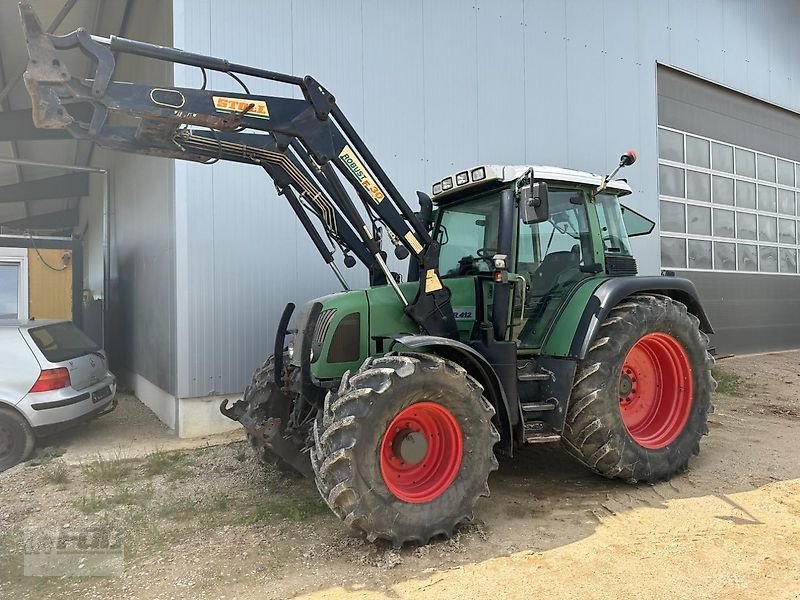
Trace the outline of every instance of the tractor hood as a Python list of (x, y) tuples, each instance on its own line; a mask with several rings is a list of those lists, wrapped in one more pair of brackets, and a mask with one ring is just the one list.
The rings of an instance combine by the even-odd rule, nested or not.
[[(293, 342), (291, 364), (301, 366), (305, 356), (309, 359), (311, 366), (310, 372), (317, 380), (339, 379), (345, 370), (353, 371), (359, 368), (368, 356), (388, 352), (391, 345), (390, 337), (406, 334), (420, 334), (420, 328), (406, 314), (393, 289), (388, 284), (364, 290), (356, 290), (331, 294), (312, 300), (298, 310), (295, 323), (297, 333)], [(457, 322), (462, 339), (468, 339), (475, 321), (475, 282), (473, 277), (448, 279), (447, 284), (457, 308)], [(403, 283), (399, 286), (407, 298), (413, 298), (420, 286), (417, 281)]]
[[(378, 286), (367, 290), (355, 290), (327, 295), (308, 302), (298, 312), (296, 320), (296, 335), (293, 343), (291, 363), (300, 367), (307, 356), (311, 364), (311, 374), (317, 379), (322, 380), (339, 378), (344, 370), (354, 370), (359, 368), (376, 342), (369, 337), (376, 334), (370, 320), (377, 319), (379, 334), (410, 332), (418, 332), (418, 327), (403, 313), (403, 308), (390, 286)], [(404, 293), (413, 296), (418, 286), (417, 281), (400, 285)]]

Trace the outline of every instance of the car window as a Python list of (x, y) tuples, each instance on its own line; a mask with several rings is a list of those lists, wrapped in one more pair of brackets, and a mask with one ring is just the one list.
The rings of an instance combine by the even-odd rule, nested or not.
[(72, 359), (90, 353), (99, 351), (100, 347), (71, 322), (61, 322), (30, 329), (29, 334), (46, 359), (51, 362), (60, 362)]

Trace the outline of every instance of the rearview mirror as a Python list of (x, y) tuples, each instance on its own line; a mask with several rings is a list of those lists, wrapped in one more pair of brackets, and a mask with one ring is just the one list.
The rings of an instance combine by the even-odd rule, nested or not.
[(533, 224), (545, 221), (549, 218), (548, 189), (545, 182), (533, 182), (522, 186), (519, 190), (519, 204), (522, 220), (524, 224)]

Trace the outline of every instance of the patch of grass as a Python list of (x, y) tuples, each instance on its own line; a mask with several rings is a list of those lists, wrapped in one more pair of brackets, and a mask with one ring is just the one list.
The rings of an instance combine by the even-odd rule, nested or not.
[(177, 452), (169, 452), (158, 450), (149, 454), (145, 457), (143, 467), (145, 475), (149, 476), (162, 475), (168, 475), (172, 474), (176, 471), (182, 471), (181, 466), (185, 458), (184, 454)]
[(110, 459), (99, 455), (95, 461), (82, 466), (82, 471), (87, 480), (94, 483), (120, 483), (130, 477), (134, 470), (133, 462), (124, 458), (118, 454)]
[(188, 478), (192, 475), (188, 470), (181, 466), (179, 466), (172, 469), (165, 474), (165, 477), (167, 481), (173, 482)]
[(717, 368), (712, 370), (712, 374), (717, 383), (717, 387), (716, 392), (722, 394), (733, 396), (742, 396), (752, 388), (752, 384), (742, 377), (736, 374)]
[(159, 516), (174, 521), (185, 521), (197, 518), (202, 519), (205, 523), (216, 514), (223, 513), (229, 510), (230, 506), (230, 501), (225, 495), (217, 495), (194, 500), (183, 498), (178, 498), (165, 503), (161, 505), (158, 511)]
[(109, 497), (104, 503), (111, 506), (118, 505), (135, 505), (145, 507), (153, 496), (153, 490), (152, 486), (148, 486), (142, 489), (136, 490), (126, 487), (113, 496)]
[(269, 522), (281, 519), (296, 522), (301, 522), (310, 520), (320, 515), (329, 513), (329, 508), (314, 489), (292, 489), (296, 487), (291, 485), (285, 488), (281, 494), (266, 499), (260, 497), (253, 499), (252, 504), (240, 508), (235, 519), (239, 524), (250, 525)]
[(152, 486), (148, 486), (142, 489), (136, 490), (129, 487), (124, 487), (113, 495), (104, 497), (98, 497), (96, 493), (92, 491), (83, 494), (74, 504), (77, 509), (85, 514), (93, 514), (103, 509), (119, 506), (133, 506), (146, 507), (154, 495)]
[(47, 464), (53, 460), (62, 456), (66, 453), (66, 449), (59, 447), (46, 447), (37, 449), (33, 457), (26, 463), (30, 466), (39, 466)]
[(191, 519), (195, 514), (197, 503), (188, 499), (182, 498), (166, 502), (158, 508), (158, 514), (160, 517), (176, 521), (179, 521)]
[(152, 551), (167, 546), (175, 536), (167, 532), (156, 522), (143, 522), (141, 523), (136, 523), (136, 528), (131, 530), (125, 541), (125, 549), (126, 559), (130, 556), (140, 556), (148, 554)]
[(70, 473), (69, 468), (64, 462), (57, 462), (43, 471), (43, 478), (46, 483), (56, 485), (70, 483)]
[(4, 529), (5, 530), (0, 531), (0, 557), (7, 559), (11, 552), (12, 544), (12, 531)]
[(93, 514), (99, 511), (103, 506), (102, 501), (97, 498), (95, 493), (93, 492), (83, 494), (73, 505), (81, 512), (85, 514)]

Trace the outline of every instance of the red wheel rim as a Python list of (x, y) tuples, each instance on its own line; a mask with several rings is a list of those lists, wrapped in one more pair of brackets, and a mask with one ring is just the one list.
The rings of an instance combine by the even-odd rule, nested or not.
[(620, 407), (623, 422), (632, 439), (641, 446), (651, 449), (664, 448), (677, 439), (688, 421), (693, 401), (693, 381), (691, 365), (685, 349), (675, 338), (665, 333), (652, 333), (644, 336), (632, 347), (624, 361), (619, 385)]
[(383, 479), (390, 491), (400, 500), (411, 503), (423, 503), (432, 501), (442, 495), (454, 480), (461, 465), (463, 453), (463, 439), (461, 429), (456, 419), (450, 411), (438, 404), (431, 402), (420, 402), (403, 409), (390, 423), (383, 437), (380, 449), (380, 466)]

